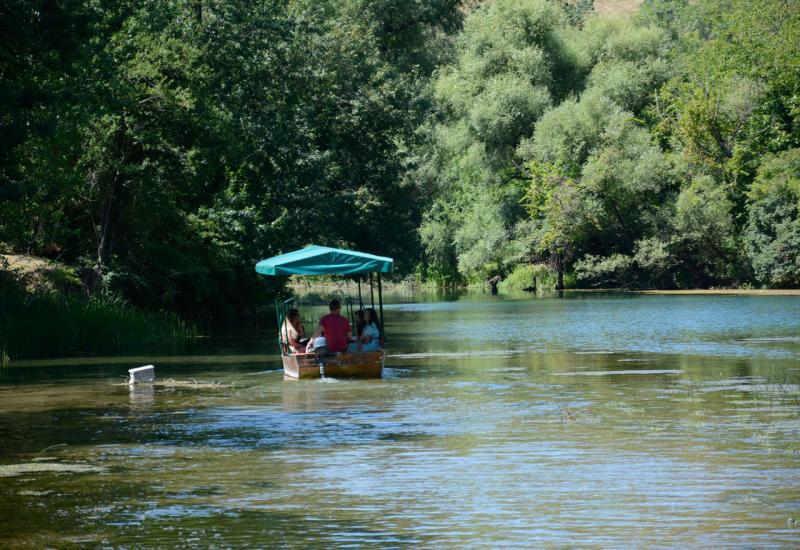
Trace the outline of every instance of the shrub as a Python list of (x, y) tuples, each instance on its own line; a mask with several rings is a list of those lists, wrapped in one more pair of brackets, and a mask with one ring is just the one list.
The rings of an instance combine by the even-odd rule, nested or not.
[(518, 266), (499, 284), (499, 288), (504, 291), (521, 291), (532, 286), (533, 278), (535, 275), (537, 292), (554, 290), (557, 279), (557, 273), (548, 266), (543, 264), (523, 264)]
[(614, 254), (604, 257), (586, 254), (582, 259), (575, 262), (575, 274), (578, 280), (586, 282), (594, 286), (606, 285), (627, 287), (631, 285), (633, 278), (633, 257), (621, 254)]

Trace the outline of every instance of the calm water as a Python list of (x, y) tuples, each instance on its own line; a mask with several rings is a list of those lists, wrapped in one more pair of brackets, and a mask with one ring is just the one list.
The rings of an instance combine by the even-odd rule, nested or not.
[[(266, 546), (497, 547), (542, 545), (565, 546), (800, 546), (800, 297), (580, 295), (542, 299), (477, 296), (390, 305), (386, 311), (390, 350), (385, 378), (372, 381), (284, 381), (268, 333), (214, 340), (192, 356), (19, 363), (0, 372), (0, 546)], [(165, 386), (130, 388), (118, 385), (128, 367), (155, 362), (158, 378), (222, 383), (227, 387), (197, 389)]]

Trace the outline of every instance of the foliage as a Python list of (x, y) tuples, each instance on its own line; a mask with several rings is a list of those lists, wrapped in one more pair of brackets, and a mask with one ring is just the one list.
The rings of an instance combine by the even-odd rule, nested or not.
[[(426, 138), (417, 148), (419, 185), (436, 191), (422, 220), (423, 246), (442, 271), (458, 272), (468, 277), (513, 273), (532, 262), (546, 262), (562, 277), (572, 269), (583, 284), (646, 287), (697, 287), (746, 284), (797, 285), (797, 203), (785, 185), (766, 182), (792, 179), (791, 157), (774, 155), (798, 146), (797, 100), (800, 83), (800, 6), (779, 0), (753, 3), (721, 1), (647, 0), (636, 16), (566, 16), (570, 5), (515, 2), (508, 0), (470, 13), (453, 63), (441, 69), (434, 85), (441, 116), (436, 124), (422, 127)], [(550, 29), (560, 40), (547, 40), (548, 32), (527, 33), (513, 27), (517, 21), (537, 22), (530, 29)], [(548, 89), (551, 107), (537, 113), (534, 90)], [(519, 199), (521, 209), (507, 208), (509, 198)], [(547, 59), (559, 59), (559, 72), (548, 66)], [(532, 55), (537, 48), (548, 55)]]
[(796, 0), (732, 1), (646, 0), (638, 12), (610, 17), (591, 14), (592, 2), (581, 0), (496, 0), (489, 2), (378, 0), (139, 1), (8, 0), (0, 24), (8, 45), (0, 53), (0, 239), (12, 251), (51, 257), (77, 267), (83, 287), (96, 295), (112, 295), (153, 311), (168, 310), (199, 319), (224, 319), (246, 313), (284, 285), (282, 280), (258, 280), (252, 266), (258, 259), (312, 243), (355, 248), (394, 256), (401, 271), (451, 286), (515, 272), (525, 266), (547, 264), (561, 281), (574, 270), (584, 284), (680, 287), (751, 284), (797, 286), (798, 229), (795, 152), (800, 146), (800, 13)]
[(463, 19), (456, 0), (415, 1), (379, 0), (213, 2), (189, 0), (101, 3), (70, 0), (21, 2), (13, 0), (4, 7), (3, 28), (11, 46), (0, 53), (0, 70), (4, 83), (0, 101), (0, 239), (22, 252), (55, 256), (80, 268), (85, 285), (92, 293), (110, 292), (152, 310), (169, 309), (197, 318), (227, 318), (251, 309), (282, 282), (259, 280), (252, 269), (256, 260), (313, 242), (355, 248), (394, 256), (410, 272), (419, 246), (413, 236), (419, 223), (418, 196), (402, 177), (409, 144), (430, 106), (422, 90)]
[(575, 274), (578, 280), (593, 281), (599, 285), (609, 285), (617, 287), (630, 287), (632, 283), (632, 275), (631, 270), (633, 263), (633, 258), (628, 255), (616, 253), (606, 257), (601, 257), (588, 254), (575, 263)]
[(96, 355), (129, 353), (133, 351), (160, 351), (177, 352), (193, 340), (195, 328), (181, 320), (173, 313), (142, 312), (111, 296), (101, 295), (88, 299), (81, 295), (39, 292), (31, 294), (18, 287), (13, 281), (4, 278), (0, 283), (0, 315), (3, 319), (0, 329), (0, 356), (10, 360), (21, 358), (92, 354)]
[(774, 287), (795, 287), (800, 285), (800, 205), (800, 149), (796, 148), (770, 157), (762, 164), (749, 194), (748, 219), (745, 236), (745, 241), (757, 280)]
[(594, 0), (561, 0), (561, 5), (567, 20), (572, 26), (581, 26), (587, 17), (590, 15), (594, 8)]
[(520, 264), (499, 284), (499, 288), (503, 291), (531, 291), (535, 276), (536, 289), (537, 293), (554, 289), (557, 283), (557, 275), (547, 264)]
[(617, 105), (601, 94), (585, 94), (581, 101), (568, 99), (544, 115), (538, 125), (532, 139), (523, 142), (518, 151), (523, 158), (551, 164), (568, 176), (574, 178), (579, 176), (582, 167), (591, 152), (600, 145), (606, 128), (612, 125), (622, 125), (629, 116)]
[(582, 36), (583, 56), (588, 57), (591, 71), (587, 79), (587, 88), (609, 99), (624, 110), (638, 114), (643, 107), (648, 104), (655, 90), (670, 77), (671, 70), (665, 57), (669, 44), (668, 37), (664, 30), (654, 25), (640, 24), (633, 24), (628, 17), (617, 17), (604, 18), (598, 17), (588, 19)]
[(634, 248), (633, 263), (637, 270), (637, 285), (646, 288), (668, 288), (674, 286), (674, 282), (670, 278), (670, 273), (674, 271), (676, 260), (669, 243), (657, 237), (649, 237), (637, 241)]
[(428, 275), (455, 279), (459, 276), (473, 280), (482, 280), (486, 275), (503, 273), (528, 256), (526, 235), (520, 235), (518, 223), (523, 219), (525, 210), (520, 204), (525, 194), (524, 168), (515, 155), (521, 140), (529, 138), (535, 126), (547, 109), (581, 79), (581, 71), (570, 42), (575, 31), (568, 27), (559, 8), (548, 1), (501, 0), (475, 9), (467, 16), (463, 33), (457, 42), (454, 62), (440, 70), (433, 84), (434, 98), (441, 111), (439, 119), (421, 128), (422, 142), (417, 146), (414, 170), (410, 176), (430, 198), (419, 229), (427, 264), (436, 267)]
[(692, 273), (694, 278), (691, 286), (702, 286), (722, 282), (730, 282), (734, 277), (728, 271), (737, 264), (737, 243), (735, 237), (735, 229), (731, 215), (733, 205), (726, 195), (725, 190), (715, 184), (714, 179), (706, 175), (693, 180), (690, 186), (683, 189), (676, 200), (674, 248), (678, 248), (675, 255), (686, 263), (691, 263), (686, 271)]

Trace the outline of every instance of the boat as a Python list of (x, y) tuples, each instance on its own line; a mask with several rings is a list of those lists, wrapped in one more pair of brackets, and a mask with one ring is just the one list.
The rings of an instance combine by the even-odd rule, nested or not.
[[(256, 264), (256, 272), (268, 276), (293, 275), (337, 275), (358, 276), (358, 305), (363, 308), (361, 293), (361, 277), (368, 275), (372, 305), (374, 310), (373, 272), (377, 275), (379, 325), (384, 326), (381, 275), (393, 271), (393, 259), (361, 252), (313, 245), (303, 249), (262, 260)], [(304, 379), (325, 377), (338, 378), (378, 378), (382, 376), (386, 354), (385, 349), (373, 351), (352, 351), (336, 353), (292, 353), (281, 337), (281, 329), (286, 321), (288, 309), (294, 297), (279, 303), (276, 298), (276, 316), (278, 323), (278, 344), (281, 354), (285, 379)], [(354, 324), (352, 300), (347, 301), (352, 327)], [(385, 341), (385, 333), (381, 338)]]
[(292, 354), (283, 352), (281, 355), (285, 377), (292, 379), (300, 379), (319, 378), (323, 376), (334, 378), (381, 378), (385, 359), (385, 349), (376, 351), (356, 352), (345, 352), (328, 355), (323, 360), (314, 353)]

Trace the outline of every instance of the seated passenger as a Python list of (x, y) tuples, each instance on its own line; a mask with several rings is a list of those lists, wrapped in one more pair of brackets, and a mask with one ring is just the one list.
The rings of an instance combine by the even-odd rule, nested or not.
[(380, 326), (379, 318), (376, 312), (373, 308), (366, 309), (366, 325), (358, 342), (361, 351), (378, 351), (381, 347), (381, 336), (382, 330)]
[(348, 343), (351, 337), (351, 327), (349, 322), (345, 317), (341, 315), (341, 305), (339, 301), (335, 299), (329, 303), (330, 313), (322, 317), (312, 337), (312, 340), (324, 334), (326, 341), (328, 351), (331, 353), (343, 352), (347, 350)]
[(281, 331), (281, 338), (290, 353), (305, 353), (308, 340), (305, 336), (305, 332), (298, 309), (290, 309)]
[(366, 325), (365, 316), (365, 310), (361, 309), (356, 312), (356, 338), (360, 338)]

